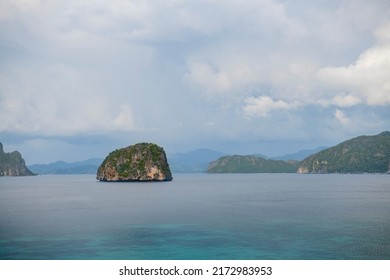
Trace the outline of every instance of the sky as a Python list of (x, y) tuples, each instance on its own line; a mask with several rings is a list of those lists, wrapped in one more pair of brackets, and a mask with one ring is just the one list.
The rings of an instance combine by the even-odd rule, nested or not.
[(331, 146), (360, 135), (373, 135), (390, 129), (390, 0), (318, 0), (113, 0), (0, 0), (0, 139), (6, 152), (19, 150), (28, 164), (53, 162), (58, 160), (73, 161), (105, 156), (112, 150), (141, 142), (152, 142), (164, 147), (168, 154), (206, 148), (233, 154), (260, 154), (275, 156), (321, 146)]

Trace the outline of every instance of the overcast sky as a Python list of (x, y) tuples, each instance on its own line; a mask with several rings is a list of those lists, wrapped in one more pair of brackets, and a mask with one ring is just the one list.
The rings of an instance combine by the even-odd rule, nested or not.
[(53, 162), (57, 160), (74, 161), (95, 157), (103, 157), (111, 150), (144, 141), (158, 143), (169, 153), (190, 151), (199, 148), (208, 148), (224, 152), (242, 154), (258, 153), (273, 156), (325, 145), (330, 146), (362, 134), (372, 135), (390, 129), (390, 1), (386, 0), (318, 0), (113, 0), (40, 0), (0, 0), (0, 139), (6, 151), (19, 150), (28, 164)]

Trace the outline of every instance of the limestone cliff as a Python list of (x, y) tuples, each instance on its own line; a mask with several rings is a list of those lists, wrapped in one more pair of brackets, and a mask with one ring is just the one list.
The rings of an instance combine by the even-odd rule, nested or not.
[(172, 181), (172, 176), (166, 156), (165, 152), (162, 147), (157, 146), (156, 144), (146, 143), (140, 143), (131, 146), (113, 151), (108, 155), (98, 169), (97, 174), (97, 180), (113, 182), (119, 181), (120, 182), (127, 181)]
[(26, 176), (35, 175), (26, 167), (25, 162), (20, 153), (16, 151), (10, 153), (6, 153), (4, 152), (2, 143), (0, 143), (0, 176)]

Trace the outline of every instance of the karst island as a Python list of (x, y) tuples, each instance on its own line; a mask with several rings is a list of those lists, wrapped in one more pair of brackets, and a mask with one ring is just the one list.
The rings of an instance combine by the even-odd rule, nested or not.
[(28, 176), (35, 175), (34, 173), (29, 170), (26, 166), (25, 161), (20, 153), (21, 152), (16, 151), (9, 153), (4, 152), (2, 143), (0, 143), (0, 176)]
[(97, 173), (97, 180), (107, 182), (136, 182), (159, 181), (172, 181), (172, 176), (164, 149), (156, 144), (150, 143), (139, 143), (122, 149), (118, 149), (110, 153), (99, 167)]

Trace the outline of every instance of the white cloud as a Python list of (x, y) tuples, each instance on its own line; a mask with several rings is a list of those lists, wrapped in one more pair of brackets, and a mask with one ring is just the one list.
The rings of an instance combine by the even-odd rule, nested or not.
[(390, 42), (387, 34), (390, 33), (390, 25), (381, 26), (380, 31), (376, 33), (379, 38), (378, 43), (374, 46), (368, 49), (361, 54), (354, 64), (344, 67), (331, 67), (323, 68), (318, 71), (318, 75), (319, 79), (326, 83), (330, 89), (347, 92), (348, 100), (334, 100), (348, 103), (354, 103), (359, 104), (361, 99), (366, 104), (372, 106), (382, 105), (383, 106), (390, 105)]
[(21, 69), (21, 68), (8, 69), (7, 73), (0, 71), (1, 82), (0, 109), (0, 132), (12, 132), (46, 135), (72, 135), (80, 133), (88, 133), (101, 132), (110, 130), (127, 131), (135, 129), (135, 121), (129, 104), (120, 104), (94, 85), (92, 80), (86, 79), (86, 75), (80, 72), (80, 70), (61, 65), (52, 66), (48, 68), (42, 68), (38, 64), (36, 69), (32, 68)]
[(232, 94), (241, 94), (243, 90), (247, 89), (252, 85), (256, 84), (257, 80), (257, 75), (250, 65), (244, 62), (234, 61), (230, 61), (223, 65), (218, 65), (214, 66), (206, 62), (190, 61), (188, 65), (189, 69), (185, 79), (192, 84), (200, 88), (201, 92), (204, 92), (207, 97), (213, 96), (225, 98)]
[[(241, 8), (236, 6), (238, 15), (246, 8), (247, 14), (246, 19), (259, 28), (255, 33), (245, 34), (249, 29), (244, 28), (242, 37), (237, 35), (237, 42), (228, 36), (216, 41), (212, 48), (203, 47), (200, 53), (195, 52), (187, 62), (188, 71), (186, 78), (199, 94), (209, 100), (213, 98), (222, 102), (227, 99), (233, 99), (239, 107), (246, 97), (262, 93), (265, 87), (267, 95), (276, 100), (284, 100), (290, 103), (295, 101), (307, 106), (334, 106), (344, 108), (365, 104), (370, 106), (388, 104), (390, 99), (388, 78), (389, 74), (388, 43), (384, 42), (389, 30), (383, 25), (375, 31), (379, 43), (363, 53), (356, 62), (346, 67), (323, 67), (335, 62), (339, 64), (349, 60), (351, 51), (358, 45), (369, 42), (374, 34), (371, 28), (376, 27), (390, 7), (383, 2), (373, 5), (361, 0), (348, 4), (335, 2), (324, 9), (308, 10), (309, 16), (301, 18), (294, 17), (289, 14), (289, 2), (266, 6), (271, 1), (260, 1), (257, 6), (248, 0)], [(254, 16), (261, 5), (265, 10), (270, 9), (270, 20), (259, 25)], [(297, 35), (290, 38), (286, 31)], [(311, 23), (307, 25), (302, 24), (303, 19)], [(286, 41), (290, 44), (282, 46), (281, 42)], [(275, 32), (281, 28), (281, 33)], [(233, 26), (232, 33), (236, 32)]]
[(335, 105), (339, 107), (349, 107), (361, 104), (362, 103), (361, 99), (352, 95), (347, 95), (345, 96), (335, 96), (332, 100), (334, 104)]
[(321, 99), (315, 102), (315, 104), (326, 107), (331, 106), (335, 106), (340, 108), (344, 108), (351, 107), (362, 104), (363, 102), (360, 98), (350, 94), (346, 95), (345, 94), (341, 94), (329, 99)]
[(287, 36), (299, 33), (302, 26), (292, 21), (288, 17), (283, 4), (272, 0), (237, 0), (225, 1), (221, 0), (177, 1), (149, 1), (135, 0), (131, 1), (121, 0), (113, 1), (105, 0), (83, 1), (72, 0), (64, 1), (51, 1), (45, 2), (37, 0), (27, 1), (15, 1), (0, 2), (0, 20), (16, 19), (21, 22), (30, 24), (28, 28), (44, 36), (54, 36), (56, 31), (62, 33), (81, 31), (103, 35), (107, 37), (122, 40), (128, 40), (151, 43), (192, 40), (193, 35), (210, 36), (233, 31), (258, 33), (259, 29), (271, 29)]
[(294, 109), (298, 107), (298, 103), (288, 103), (282, 100), (275, 101), (271, 98), (267, 96), (262, 96), (258, 97), (250, 97), (245, 99), (245, 104), (243, 108), (244, 115), (251, 118), (256, 117), (266, 117), (271, 111), (278, 110), (277, 111)]
[(350, 121), (348, 117), (346, 116), (344, 112), (338, 109), (337, 109), (334, 114), (334, 116), (342, 125), (347, 126), (350, 124)]
[(112, 129), (115, 130), (125, 130), (123, 131), (133, 130), (135, 127), (135, 119), (132, 112), (131, 107), (127, 104), (121, 104), (119, 112), (117, 116), (112, 122)]
[[(102, 0), (80, 1), (75, 0), (41, 1), (0, 1), (0, 136), (9, 133), (55, 137), (84, 134), (121, 135), (128, 142), (128, 133), (134, 133), (133, 139), (147, 139), (154, 137), (170, 143), (172, 148), (182, 145), (230, 140), (294, 138), (313, 135), (319, 139), (328, 126), (329, 134), (339, 135), (334, 131), (348, 128), (341, 123), (355, 124), (365, 118), (368, 125), (356, 127), (355, 135), (371, 126), (380, 129), (389, 126), (387, 107), (390, 103), (389, 66), (389, 44), (390, 24), (386, 22), (390, 9), (390, 2), (385, 0), (327, 1), (287, 0), (209, 0), (187, 1)], [(268, 117), (266, 123), (258, 119)]]

